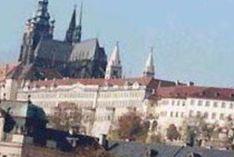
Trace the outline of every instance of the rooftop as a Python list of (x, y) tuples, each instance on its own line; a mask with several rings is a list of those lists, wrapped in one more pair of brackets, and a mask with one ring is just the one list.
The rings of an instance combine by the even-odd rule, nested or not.
[(196, 157), (233, 157), (234, 155), (234, 151), (217, 150), (213, 149), (209, 149), (194, 147), (184, 147), (174, 146), (162, 144), (142, 144), (134, 142), (117, 142), (111, 141), (109, 144), (109, 148), (108, 150), (113, 154), (117, 156), (138, 157), (190, 157), (190, 153), (191, 154)]
[(230, 88), (223, 88), (213, 87), (195, 86), (175, 86), (173, 87), (165, 87), (159, 88), (154, 96), (157, 98), (189, 98), (187, 97), (194, 98), (198, 98), (222, 100), (233, 101), (234, 99), (234, 89)]

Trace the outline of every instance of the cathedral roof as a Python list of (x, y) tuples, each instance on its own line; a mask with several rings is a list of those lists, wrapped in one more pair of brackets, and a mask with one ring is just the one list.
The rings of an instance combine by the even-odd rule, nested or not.
[(36, 49), (35, 52), (37, 58), (49, 60), (54, 61), (52, 60), (59, 62), (66, 62), (69, 57), (70, 52), (72, 51), (72, 45), (68, 43), (62, 41), (54, 40), (41, 40)]
[(95, 56), (99, 54), (96, 54), (98, 48), (99, 50), (100, 48), (99, 43), (97, 39), (88, 39), (90, 40), (86, 40), (76, 44), (74, 46), (70, 56), (70, 61), (89, 60), (93, 60), (98, 57), (97, 56)]

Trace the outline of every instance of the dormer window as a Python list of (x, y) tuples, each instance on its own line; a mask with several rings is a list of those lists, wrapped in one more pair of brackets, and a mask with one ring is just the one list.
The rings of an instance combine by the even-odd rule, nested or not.
[(231, 98), (234, 98), (234, 93), (232, 93), (231, 96)]
[(136, 89), (140, 87), (138, 86), (140, 86), (138, 82), (135, 82), (133, 85), (133, 87)]
[(131, 82), (127, 81), (125, 82), (125, 86), (131, 86), (133, 84)]
[(206, 92), (202, 92), (202, 96), (205, 96), (206, 94)]

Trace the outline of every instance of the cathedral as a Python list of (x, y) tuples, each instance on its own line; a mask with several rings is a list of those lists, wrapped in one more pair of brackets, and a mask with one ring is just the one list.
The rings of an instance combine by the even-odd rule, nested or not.
[(18, 61), (19, 61), (19, 65), (13, 70), (8, 74), (8, 78), (17, 79), (38, 80), (60, 78), (68, 77), (71, 78), (104, 78), (107, 64), (107, 56), (104, 48), (100, 46), (98, 39), (94, 39), (82, 40), (82, 4), (80, 10), (79, 20), (77, 22), (77, 12), (75, 7), (72, 15), (70, 23), (65, 35), (64, 40), (58, 40), (54, 39), (55, 20), (51, 20), (50, 14), (48, 10), (48, 0), (39, 0), (37, 9), (35, 15), (31, 18), (27, 20), (24, 33)]

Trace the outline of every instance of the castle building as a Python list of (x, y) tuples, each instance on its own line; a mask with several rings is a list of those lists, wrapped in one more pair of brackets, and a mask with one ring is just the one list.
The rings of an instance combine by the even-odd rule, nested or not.
[[(88, 79), (66, 78), (38, 80), (33, 81), (8, 78), (1, 83), (1, 88), (0, 99), (25, 101), (29, 100), (43, 108), (47, 115), (53, 115), (56, 107), (63, 103), (74, 103), (83, 110), (83, 113), (87, 113), (85, 117), (94, 116), (95, 120), (92, 126), (89, 124), (84, 124), (85, 126), (89, 126), (86, 133), (89, 135), (99, 136), (101, 134), (107, 134), (113, 123), (115, 121), (121, 116), (131, 110), (135, 110), (143, 113), (145, 109), (145, 104), (149, 103), (149, 98), (156, 90), (160, 86), (165, 87), (177, 85), (172, 81), (161, 80), (146, 76), (145, 77), (129, 78), (122, 78), (122, 67), (120, 57), (120, 53), (119, 44), (117, 43), (114, 49), (107, 66), (106, 77), (97, 79)], [(152, 61), (151, 65), (154, 66)]]
[(29, 96), (31, 101), (37, 104), (44, 109), (47, 115), (53, 115), (55, 107), (64, 102), (72, 103), (76, 104), (80, 108), (86, 110), (90, 110), (95, 109), (95, 121), (92, 130), (87, 134), (98, 136), (101, 134), (107, 134), (112, 123), (112, 120), (116, 120), (116, 119), (129, 111), (129, 109), (134, 109), (140, 112), (144, 112), (144, 104), (147, 103), (148, 97), (154, 93), (155, 89), (159, 86), (173, 86), (176, 84), (174, 82), (159, 80), (151, 78), (142, 77), (140, 78), (118, 79), (62, 79), (58, 80), (36, 81), (30, 83), (26, 83), (17, 89), (17, 100), (28, 100)]
[(199, 115), (204, 117), (207, 122), (213, 124), (224, 125), (226, 117), (234, 117), (233, 107), (234, 103), (234, 89), (230, 89), (209, 87), (200, 87), (193, 84), (187, 85), (178, 82), (163, 80), (155, 78), (155, 68), (152, 49), (147, 60), (141, 77), (131, 78), (122, 78), (123, 70), (120, 57), (120, 52), (119, 43), (116, 44), (107, 64), (107, 58), (104, 48), (101, 47), (97, 39), (82, 40), (82, 7), (81, 5), (79, 23), (76, 22), (76, 8), (74, 9), (70, 23), (63, 42), (53, 38), (55, 20), (50, 21), (50, 15), (48, 11), (48, 0), (39, 0), (38, 7), (35, 16), (27, 21), (19, 59), (20, 64), (11, 70), (3, 80), (0, 80), (0, 100), (6, 100), (31, 101), (44, 110), (45, 114), (50, 116), (54, 114), (54, 109), (62, 103), (72, 103), (78, 106), (85, 113), (84, 118), (94, 117), (94, 121), (91, 125), (86, 123), (86, 134), (99, 137), (102, 134), (107, 134), (118, 118), (131, 110), (141, 113), (143, 118), (152, 117), (157, 121), (157, 130), (164, 135), (169, 125), (173, 124), (179, 129), (182, 125), (184, 121)]
[(48, 9), (48, 0), (39, 0), (37, 9), (35, 15), (31, 18), (27, 20), (21, 48), (19, 58), (19, 64), (14, 70), (9, 73), (8, 78), (19, 79), (36, 80), (43, 79), (68, 77), (73, 78), (104, 78), (107, 61), (107, 57), (104, 48), (99, 45), (98, 39), (94, 39), (82, 40), (82, 5), (80, 11), (79, 23), (77, 24), (76, 8), (74, 9), (68, 30), (67, 30), (64, 41), (54, 39), (55, 20), (51, 20), (51, 18)]

